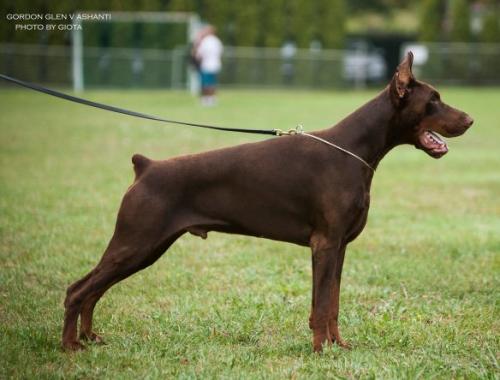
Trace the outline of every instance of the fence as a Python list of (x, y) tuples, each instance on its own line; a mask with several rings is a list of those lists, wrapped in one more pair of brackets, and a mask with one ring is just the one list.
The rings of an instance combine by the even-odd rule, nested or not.
[[(314, 51), (298, 49), (292, 57), (284, 58), (281, 49), (232, 47), (226, 47), (220, 81), (223, 86), (256, 87), (278, 87), (327, 88), (356, 86), (360, 87), (373, 82), (384, 82), (388, 72), (382, 56), (371, 52), (339, 50), (326, 50)], [(106, 48), (85, 47), (83, 51), (84, 83), (87, 88), (97, 87), (164, 88), (186, 88), (188, 79), (188, 60), (187, 49), (183, 47), (171, 50)], [(417, 76), (432, 83), (500, 85), (500, 44), (426, 44), (428, 55), (426, 62), (415, 67)], [(64, 46), (49, 46), (0, 44), (0, 72), (25, 80), (68, 87), (72, 86), (71, 65), (71, 48)]]
[[(324, 51), (312, 53), (307, 50), (298, 50), (292, 59), (283, 59), (280, 49), (226, 47), (223, 60), (223, 70), (220, 77), (220, 84), (230, 86), (275, 86), (326, 87), (339, 86), (344, 82), (342, 71), (343, 51)], [(85, 47), (83, 53), (84, 87), (116, 87), (183, 88), (187, 85), (189, 64), (188, 50), (184, 47), (171, 50)], [(32, 45), (16, 45), (2, 44), (0, 48), (0, 66), (1, 72), (30, 81), (68, 86), (72, 84), (71, 71), (71, 48), (60, 46), (43, 47)]]
[[(151, 49), (126, 49), (116, 48), (108, 49), (85, 47), (83, 54), (84, 79), (86, 87), (151, 87), (170, 88), (183, 87), (186, 81), (185, 58), (184, 49), (167, 51)], [(58, 46), (16, 45), (4, 44), (0, 46), (0, 68), (1, 72), (24, 80), (66, 86), (72, 86), (72, 47)]]
[(468, 43), (433, 43), (424, 45), (428, 53), (428, 58), (425, 64), (417, 67), (417, 75), (430, 82), (454, 85), (500, 85), (500, 44)]

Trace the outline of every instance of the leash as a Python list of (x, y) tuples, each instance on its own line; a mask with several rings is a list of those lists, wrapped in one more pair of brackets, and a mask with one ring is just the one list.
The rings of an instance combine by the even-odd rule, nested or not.
[(335, 144), (316, 136), (304, 132), (302, 125), (298, 125), (296, 128), (285, 131), (278, 129), (267, 130), (257, 129), (230, 128), (210, 125), (186, 122), (162, 118), (157, 116), (146, 114), (117, 107), (96, 102), (70, 95), (32, 83), (23, 81), (0, 73), (0, 78), (26, 88), (30, 89), (69, 101), (109, 111), (135, 117), (172, 124), (183, 125), (214, 130), (222, 131), (269, 135), (275, 136), (294, 135), (303, 135), (321, 142), (333, 147), (357, 159), (373, 171), (376, 170), (359, 156)]
[(0, 73), (0, 78), (12, 82), (21, 86), (59, 98), (81, 104), (113, 112), (150, 120), (174, 124), (185, 125), (194, 127), (210, 129), (223, 131), (272, 135), (278, 135), (274, 130), (247, 129), (237, 128), (229, 128), (179, 121), (166, 119), (155, 116), (124, 109), (117, 107), (104, 104), (73, 96), (35, 84), (27, 82), (1, 74)]

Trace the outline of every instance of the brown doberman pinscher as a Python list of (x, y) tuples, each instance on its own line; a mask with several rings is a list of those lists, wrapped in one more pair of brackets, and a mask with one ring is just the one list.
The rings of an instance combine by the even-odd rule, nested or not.
[[(133, 155), (135, 180), (124, 196), (118, 215), (114, 234), (100, 261), (94, 269), (67, 289), (62, 344), (68, 350), (83, 349), (79, 339), (102, 342), (101, 338), (91, 330), (95, 304), (111, 286), (154, 263), (180, 236), (187, 232), (205, 238), (209, 231), (241, 234), (293, 243), (312, 248), (312, 304), (309, 325), (313, 332), (313, 351), (321, 351), (323, 344), (334, 342), (343, 347), (350, 347), (341, 338), (338, 326), (340, 281), (346, 246), (359, 235), (365, 225), (368, 213), (373, 170), (388, 151), (399, 144), (411, 144), (435, 158), (443, 156), (449, 149), (439, 135), (454, 137), (463, 134), (474, 122), (467, 114), (443, 103), (438, 92), (431, 86), (415, 79), (411, 71), (413, 56), (410, 52), (399, 66), (389, 85), (380, 94), (333, 127), (312, 134), (317, 137), (340, 146), (364, 159), (368, 164), (317, 139), (299, 134), (156, 162), (140, 155)], [(78, 339), (77, 326), (79, 315), (81, 319), (80, 335)]]

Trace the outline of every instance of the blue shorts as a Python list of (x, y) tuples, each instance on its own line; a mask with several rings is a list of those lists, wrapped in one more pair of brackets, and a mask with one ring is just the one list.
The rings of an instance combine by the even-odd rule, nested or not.
[(202, 88), (211, 87), (215, 87), (217, 83), (217, 74), (215, 73), (203, 72), (203, 70), (200, 74), (201, 78), (201, 84)]

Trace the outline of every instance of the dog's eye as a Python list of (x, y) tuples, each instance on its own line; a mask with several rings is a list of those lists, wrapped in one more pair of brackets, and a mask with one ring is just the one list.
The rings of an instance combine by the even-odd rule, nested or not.
[(427, 115), (429, 115), (435, 113), (436, 111), (437, 106), (436, 101), (431, 99), (426, 105), (426, 111)]
[(434, 92), (431, 97), (430, 100), (430, 102), (439, 102), (440, 100), (440, 95), (436, 92)]
[(438, 93), (437, 92), (433, 92), (426, 105), (426, 114), (429, 115), (433, 114), (433, 113), (437, 112), (439, 105), (440, 101), (440, 97)]

